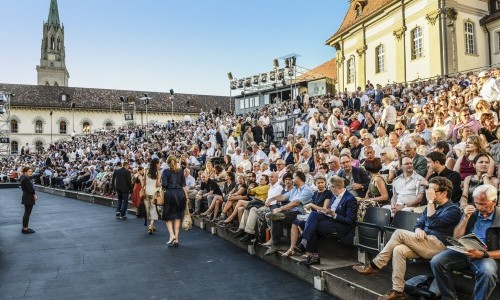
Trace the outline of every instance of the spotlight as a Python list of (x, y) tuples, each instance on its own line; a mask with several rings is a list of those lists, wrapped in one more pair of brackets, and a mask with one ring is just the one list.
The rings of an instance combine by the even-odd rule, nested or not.
[(170, 93), (173, 97), (174, 93), (174, 90), (172, 89), (170, 89)]
[(233, 76), (231, 72), (228, 72), (227, 75), (229, 80), (233, 80)]
[(252, 78), (251, 77), (247, 77), (245, 80), (245, 87), (250, 87), (251, 85)]
[(274, 59), (273, 62), (273, 64), (275, 68), (279, 68), (279, 64), (278, 59)]
[(285, 79), (282, 79), (281, 81), (282, 85), (286, 85), (286, 83)]
[(284, 79), (284, 69), (279, 69), (278, 72), (278, 80), (280, 80)]
[(3, 105), (1, 106), (0, 107), (0, 114), (5, 114), (6, 112), (6, 111)]
[(6, 95), (2, 93), (0, 93), (0, 103), (6, 103), (8, 100)]
[(230, 88), (233, 90), (237, 89), (238, 81), (234, 79), (235, 80), (231, 80), (230, 84)]
[[(122, 96), (119, 97), (121, 103), (124, 103), (125, 101), (124, 97)], [(74, 103), (72, 103), (72, 108), (74, 108)]]
[(267, 80), (267, 75), (269, 74), (265, 73), (262, 73), (260, 79), (261, 82), (265, 83)]
[(270, 81), (276, 81), (276, 71), (272, 70), (274, 71), (272, 71), (269, 73), (270, 79)]
[(240, 79), (239, 81), (238, 79), (238, 88), (241, 88), (239, 89), (243, 88), (244, 83), (244, 79)]
[(146, 93), (144, 93), (144, 97), (148, 97), (148, 94)]
[(259, 77), (260, 77), (259, 75), (255, 75), (254, 77), (253, 75), (253, 85), (258, 85), (259, 83)]
[(290, 67), (290, 58), (286, 58), (288, 59), (285, 59), (285, 67), (288, 68)]
[(296, 57), (294, 56), (290, 58), (291, 66), (296, 66)]
[(289, 68), (288, 71), (288, 76), (291, 77), (294, 75), (293, 69), (291, 68)]

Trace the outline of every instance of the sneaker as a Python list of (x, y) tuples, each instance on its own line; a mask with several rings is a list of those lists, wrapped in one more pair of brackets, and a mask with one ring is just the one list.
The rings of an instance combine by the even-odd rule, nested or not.
[(116, 211), (115, 215), (118, 217), (120, 217), (120, 215), (121, 215), (119, 211)]
[(26, 229), (27, 230), (23, 229), (22, 228), (22, 233), (25, 234), (31, 234), (36, 232), (30, 228)]
[(118, 219), (122, 220), (126, 220), (127, 218), (127, 216), (120, 216), (120, 218)]

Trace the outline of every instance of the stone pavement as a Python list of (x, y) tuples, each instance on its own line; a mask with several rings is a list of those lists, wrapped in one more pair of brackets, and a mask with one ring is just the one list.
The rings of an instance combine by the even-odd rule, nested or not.
[(168, 234), (164, 222), (157, 224), (158, 231), (152, 236), (147, 235), (147, 228), (143, 225), (143, 221), (131, 216), (125, 221), (115, 220), (113, 208), (42, 193), (38, 193), (39, 200), (33, 211), (30, 225), (37, 233), (30, 235), (21, 235), (21, 221), (24, 207), (20, 204), (21, 193), (19, 189), (1, 189), (0, 196), (0, 299), (16, 299), (20, 298), (41, 299), (185, 299), (334, 299), (327, 294), (319, 292), (305, 282), (260, 260), (228, 242), (195, 228), (180, 235), (180, 248), (167, 248), (165, 244)]

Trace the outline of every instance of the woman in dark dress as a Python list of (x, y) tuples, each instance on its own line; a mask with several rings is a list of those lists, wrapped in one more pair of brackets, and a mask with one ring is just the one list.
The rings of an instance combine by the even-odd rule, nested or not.
[(30, 178), (33, 172), (33, 170), (29, 167), (24, 167), (22, 171), (24, 173), (20, 178), (20, 185), (23, 192), (22, 199), (22, 203), (25, 208), (23, 219), (23, 223), (22, 234), (28, 234), (35, 233), (35, 231), (28, 227), (30, 215), (37, 199), (34, 186)]
[(176, 247), (178, 246), (181, 221), (183, 219), (186, 207), (186, 202), (188, 198), (188, 191), (186, 187), (185, 179), (183, 170), (179, 166), (177, 159), (171, 155), (167, 160), (167, 162), (169, 169), (164, 170), (162, 174), (162, 187), (165, 191), (164, 196), (165, 201), (163, 213), (163, 217), (166, 221), (166, 223), (169, 233), (169, 242), (166, 243), (170, 247)]

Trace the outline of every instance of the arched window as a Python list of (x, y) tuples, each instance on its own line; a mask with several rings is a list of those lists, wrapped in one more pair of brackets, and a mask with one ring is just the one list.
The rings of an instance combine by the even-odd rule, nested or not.
[(113, 128), (113, 124), (111, 122), (107, 122), (105, 126), (106, 130), (112, 130)]
[(50, 40), (50, 48), (51, 50), (55, 50), (55, 38), (53, 35)]
[(46, 81), (45, 86), (49, 86), (50, 85), (48, 81)]
[(82, 130), (84, 134), (90, 134), (91, 128), (89, 123), (88, 122), (84, 122), (83, 125), (83, 126)]
[(35, 124), (35, 133), (43, 133), (43, 122), (41, 120), (37, 120)]
[(464, 23), (465, 44), (465, 53), (468, 54), (474, 54), (475, 52), (475, 46), (474, 27), (474, 23), (468, 21)]
[(385, 69), (385, 52), (384, 45), (378, 45), (380, 46), (376, 47), (376, 73), (379, 73), (384, 71)]
[(49, 38), (45, 37), (45, 50), (49, 49), (48, 48), (48, 39)]
[(18, 133), (18, 124), (17, 120), (11, 120), (11, 133)]
[(422, 50), (423, 45), (422, 28), (420, 27), (416, 27), (411, 31), (412, 45), (412, 59), (416, 59), (422, 57), (423, 55), (423, 48)]
[(62, 134), (66, 134), (67, 132), (67, 125), (65, 121), (61, 121), (59, 124), (59, 133)]
[(17, 141), (12, 141), (11, 144), (11, 154), (18, 154), (19, 150), (19, 146)]
[(347, 61), (348, 68), (347, 71), (347, 84), (354, 83), (355, 79), (355, 58), (353, 57)]
[[(54, 86), (56, 86), (57, 88), (58, 84), (57, 81), (56, 83), (55, 81)], [(52, 62), (51, 64), (53, 65)]]
[(60, 49), (61, 39), (59, 38), (57, 38), (57, 48), (58, 52)]

